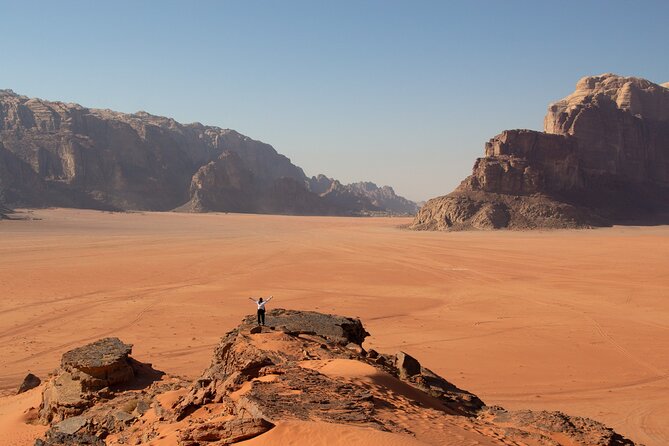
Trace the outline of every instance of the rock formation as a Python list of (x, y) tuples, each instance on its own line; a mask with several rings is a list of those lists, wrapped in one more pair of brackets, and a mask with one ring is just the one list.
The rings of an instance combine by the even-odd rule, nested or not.
[[(101, 209), (166, 211), (177, 208), (196, 212), (217, 211), (311, 214), (348, 214), (363, 213), (368, 210), (335, 205), (308, 190), (309, 180), (302, 170), (268, 144), (256, 141), (232, 130), (198, 124), (181, 124), (171, 119), (142, 112), (127, 114), (59, 102), (51, 102), (18, 95), (9, 90), (0, 90), (0, 201), (9, 206), (59, 206)], [(395, 212), (369, 203), (372, 211)]]
[(379, 187), (371, 182), (359, 182), (345, 185), (336, 180), (321, 174), (310, 179), (308, 183), (311, 191), (326, 199), (332, 205), (368, 213), (381, 212), (390, 212), (397, 215), (414, 215), (418, 209), (416, 203), (395, 194), (393, 188), (389, 186)]
[(643, 79), (606, 74), (581, 79), (572, 95), (549, 106), (544, 125), (545, 132), (525, 130), (508, 130), (490, 140), (485, 147), (485, 157), (476, 160), (472, 174), (451, 194), (430, 200), (421, 209), (412, 226), (416, 229), (438, 229), (561, 228), (599, 226), (625, 222), (652, 223), (669, 222), (669, 89)]
[[(438, 376), (404, 351), (393, 355), (364, 350), (362, 344), (368, 334), (358, 319), (317, 313), (277, 309), (267, 312), (268, 327), (255, 326), (254, 317), (248, 317), (238, 327), (226, 334), (215, 348), (211, 364), (195, 382), (166, 376), (139, 381), (149, 367), (129, 358), (130, 347), (117, 339), (105, 339), (64, 354), (60, 370), (45, 385), (40, 420), (51, 425), (45, 436), (36, 442), (36, 446), (143, 444), (168, 436), (181, 446), (219, 445), (233, 444), (266, 433), (279, 424), (298, 421), (342, 424), (415, 437), (427, 444), (442, 444), (443, 435), (465, 434), (476, 441), (504, 438), (519, 444), (613, 446), (635, 444), (596, 421), (555, 412), (508, 411), (496, 406), (488, 407), (477, 397)], [(71, 409), (73, 396), (82, 403)]]
[(17, 389), (17, 394), (20, 394), (37, 387), (41, 384), (41, 379), (32, 373), (28, 373), (21, 384), (18, 390)]

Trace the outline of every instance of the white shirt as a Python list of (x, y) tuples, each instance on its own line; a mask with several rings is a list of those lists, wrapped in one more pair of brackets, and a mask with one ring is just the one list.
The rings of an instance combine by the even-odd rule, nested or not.
[(271, 296), (269, 299), (261, 301), (259, 300), (255, 301), (257, 305), (258, 310), (264, 310), (265, 304), (271, 300)]

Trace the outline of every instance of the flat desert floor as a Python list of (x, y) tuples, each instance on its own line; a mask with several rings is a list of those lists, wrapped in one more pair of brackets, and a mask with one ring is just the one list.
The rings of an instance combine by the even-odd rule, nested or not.
[[(579, 231), (432, 233), (397, 229), (409, 219), (297, 217), (222, 214), (120, 213), (54, 209), (23, 212), (34, 220), (0, 221), (0, 392), (11, 395), (29, 370), (43, 378), (58, 365), (62, 352), (104, 336), (117, 336), (134, 346), (133, 357), (173, 374), (195, 377), (208, 365), (217, 339), (256, 309), (247, 297), (275, 295), (269, 306), (311, 310), (361, 317), (371, 335), (365, 346), (389, 353), (403, 349), (452, 382), (479, 395), (487, 403), (508, 407), (559, 410), (600, 420), (636, 441), (652, 446), (669, 445), (669, 227), (620, 227)], [(11, 434), (17, 397), (0, 398), (0, 431), (17, 445), (34, 431)]]

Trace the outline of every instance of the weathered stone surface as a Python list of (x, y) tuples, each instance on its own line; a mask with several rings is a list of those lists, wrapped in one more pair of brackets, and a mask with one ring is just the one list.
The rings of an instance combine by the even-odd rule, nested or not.
[(67, 418), (53, 425), (53, 429), (61, 433), (70, 435), (75, 434), (80, 430), (85, 427), (88, 423), (88, 418), (81, 416), (76, 416)]
[[(42, 393), (42, 400), (39, 410), (40, 420), (45, 424), (58, 422), (83, 413), (100, 400), (110, 396), (114, 387), (122, 385), (149, 383), (161, 374), (150, 367), (132, 360), (129, 356), (133, 346), (124, 343), (117, 338), (105, 338), (74, 349), (63, 354), (60, 368), (55, 376), (47, 382)], [(135, 375), (141, 375), (141, 380)]]
[[(287, 332), (296, 334), (303, 333), (309, 334), (311, 333), (343, 345), (350, 343), (361, 345), (369, 334), (367, 333), (359, 319), (340, 316), (309, 311), (300, 311), (280, 309), (274, 309), (266, 312), (266, 320), (268, 325), (280, 326)], [(243, 320), (245, 324), (253, 324), (255, 319), (252, 315)]]
[[(278, 213), (305, 214), (354, 214), (380, 210), (368, 199), (362, 207), (352, 202), (336, 202), (309, 191), (309, 179), (300, 168), (269, 145), (240, 134), (233, 130), (203, 125), (199, 123), (181, 124), (169, 118), (156, 116), (143, 112), (127, 114), (20, 96), (9, 90), (0, 90), (0, 200), (9, 206), (57, 206), (120, 210), (164, 210)], [(380, 209), (385, 212), (393, 212), (391, 200), (387, 200), (389, 208)], [(387, 190), (380, 194), (390, 196)]]
[(485, 157), (477, 160), (470, 176), (451, 194), (430, 200), (422, 207), (411, 226), (415, 229), (439, 229), (562, 228), (599, 226), (617, 223), (656, 223), (669, 222), (669, 89), (643, 79), (606, 74), (581, 79), (572, 95), (549, 106), (545, 121), (545, 132), (525, 130), (508, 130), (490, 140), (485, 146)]
[(17, 394), (23, 393), (34, 388), (38, 387), (41, 383), (40, 378), (30, 372), (24, 379), (17, 392)]
[[(567, 438), (575, 444), (593, 446), (631, 446), (635, 443), (600, 423), (587, 418), (570, 416), (560, 412), (536, 411), (525, 410), (511, 411), (495, 406), (484, 410), (479, 415), (479, 419), (490, 420), (503, 426), (509, 427), (505, 432), (508, 438), (522, 441), (528, 437), (539, 440), (550, 440), (553, 434), (558, 434), (563, 438)], [(522, 431), (523, 428), (529, 428), (535, 432)]]
[(35, 446), (105, 446), (104, 440), (94, 435), (87, 433), (68, 434), (49, 429), (44, 439), (37, 439), (35, 442)]
[(129, 355), (132, 350), (132, 345), (125, 344), (117, 338), (105, 338), (69, 351), (62, 356), (61, 364), (62, 370), (81, 376), (84, 388), (88, 390), (97, 390), (107, 387), (128, 382), (134, 378), (134, 372), (129, 360)]
[(262, 434), (271, 429), (274, 425), (266, 420), (261, 418), (244, 418), (225, 421), (211, 422), (200, 424), (187, 429), (179, 434), (179, 442), (180, 446), (200, 446), (215, 442), (221, 442), (217, 444), (232, 444), (252, 438)]

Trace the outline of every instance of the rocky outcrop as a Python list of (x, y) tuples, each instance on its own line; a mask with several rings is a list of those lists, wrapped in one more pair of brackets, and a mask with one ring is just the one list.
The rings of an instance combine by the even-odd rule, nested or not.
[[(634, 443), (595, 421), (558, 412), (508, 411), (496, 406), (488, 407), (475, 395), (459, 388), (423, 366), (405, 351), (393, 355), (364, 350), (362, 343), (369, 334), (358, 319), (312, 312), (275, 309), (267, 313), (267, 326), (257, 326), (253, 317), (246, 318), (238, 327), (226, 334), (215, 348), (211, 364), (195, 382), (165, 376), (159, 381), (141, 381), (142, 369), (136, 367), (128, 356), (131, 348), (117, 339), (105, 339), (71, 351), (63, 356), (62, 367), (46, 386), (54, 387), (62, 375), (78, 373), (78, 380), (88, 381), (87, 389), (98, 389), (100, 385), (122, 381), (124, 385), (88, 391), (96, 396), (81, 410), (50, 419), (50, 428), (44, 437), (36, 441), (37, 446), (80, 445), (150, 444), (153, 440), (169, 438), (181, 446), (234, 444), (266, 433), (279, 424), (292, 421), (312, 421), (351, 425), (419, 437), (425, 433), (415, 428), (430, 419), (430, 439), (425, 444), (435, 444), (439, 429), (458, 428), (487, 441), (502, 438), (540, 446), (547, 445), (630, 446)], [(43, 408), (52, 401), (45, 388)], [(134, 373), (129, 373), (128, 360)]]
[(598, 226), (629, 222), (640, 223), (669, 222), (669, 89), (642, 79), (607, 74), (580, 79), (573, 94), (551, 105), (545, 118), (545, 131), (508, 130), (490, 140), (485, 147), (485, 157), (476, 160), (472, 174), (451, 194), (428, 201), (421, 209), (411, 227), (418, 229), (438, 229), (563, 228)]
[(118, 338), (106, 338), (69, 351), (63, 354), (60, 367), (55, 376), (46, 383), (42, 393), (42, 402), (39, 409), (39, 419), (45, 423), (56, 423), (80, 415), (99, 401), (112, 397), (114, 389), (137, 381), (138, 375), (151, 378), (161, 375), (149, 367), (132, 360), (129, 356), (133, 346), (122, 343)]
[(115, 210), (146, 210), (163, 211), (176, 209), (199, 212), (222, 211), (270, 213), (350, 215), (369, 210), (388, 212), (395, 211), (374, 205), (346, 207), (347, 203), (334, 203), (309, 191), (307, 178), (303, 171), (269, 145), (240, 134), (233, 130), (198, 124), (181, 124), (171, 119), (142, 112), (127, 114), (20, 96), (9, 90), (0, 90), (0, 200), (7, 205), (32, 207), (57, 206)]

